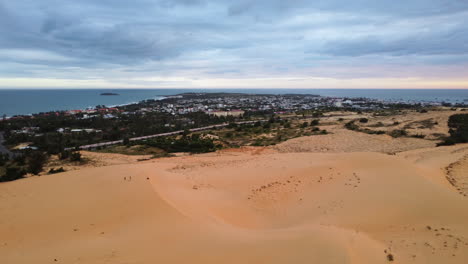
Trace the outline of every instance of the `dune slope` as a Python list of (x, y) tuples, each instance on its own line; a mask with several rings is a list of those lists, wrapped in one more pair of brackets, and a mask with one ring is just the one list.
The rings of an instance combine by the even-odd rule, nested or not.
[(449, 160), (440, 163), (437, 168), (430, 168), (421, 160), (428, 155), (410, 153), (395, 156), (375, 153), (268, 153), (257, 155), (239, 152), (164, 159), (136, 164), (101, 167), (25, 179), (0, 185), (0, 263), (341, 263), (388, 263), (393, 256), (393, 263), (466, 263), (468, 256), (468, 199), (438, 179), (445, 179), (445, 170), (441, 169)]

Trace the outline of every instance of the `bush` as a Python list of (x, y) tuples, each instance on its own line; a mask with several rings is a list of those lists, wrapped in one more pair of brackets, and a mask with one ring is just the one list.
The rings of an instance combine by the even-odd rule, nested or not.
[(80, 152), (72, 152), (70, 156), (70, 161), (74, 162), (78, 162), (82, 160), (82, 158), (81, 160), (82, 156)]
[(16, 167), (8, 167), (7, 166), (5, 175), (1, 176), (0, 178), (0, 182), (14, 181), (15, 180), (23, 178), (26, 173), (25, 171), (20, 168)]
[(14, 158), (14, 162), (18, 164), (20, 166), (24, 166), (26, 163), (26, 156), (24, 155), (19, 155)]
[(9, 158), (8, 154), (0, 154), (0, 166), (4, 166), (5, 165), (8, 160), (9, 162)]
[(34, 152), (32, 152), (32, 153), (28, 155), (27, 161), (28, 165), (28, 172), (29, 172), (36, 175), (40, 173), (43, 169), (43, 167), (47, 160), (47, 156), (42, 152), (38, 151)]
[(312, 120), (310, 124), (311, 126), (315, 126), (319, 125), (319, 120), (317, 119), (313, 120)]
[(403, 136), (407, 136), (407, 132), (405, 130), (401, 130), (397, 129), (392, 131), (388, 134), (394, 138), (402, 137)]
[(301, 126), (301, 128), (306, 128), (308, 126), (308, 122), (303, 122)]
[(232, 129), (236, 128), (239, 126), (235, 123), (231, 123), (233, 122), (229, 123), (227, 127), (225, 128)]
[(445, 138), (442, 142), (438, 143), (437, 142), (437, 146), (448, 146), (455, 145), (457, 143), (453, 138), (447, 137), (449, 138)]
[(392, 254), (388, 254), (387, 256), (387, 260), (391, 262), (394, 261), (394, 256)]
[(59, 155), (59, 159), (62, 160), (68, 159), (70, 157), (70, 153), (72, 152), (69, 151), (62, 151)]
[(360, 118), (359, 121), (361, 123), (368, 123), (368, 119), (366, 118)]
[(415, 135), (411, 135), (411, 137), (424, 139), (425, 137), (425, 135), (421, 134), (413, 134)]
[(164, 137), (156, 138), (151, 140), (146, 143), (149, 146), (156, 147), (170, 153), (179, 152), (202, 153), (210, 152), (215, 151), (217, 147), (214, 143), (212, 139), (205, 138), (201, 139), (200, 137), (188, 136), (187, 137), (183, 137), (179, 139), (163, 138)]
[(378, 135), (385, 134), (385, 131), (377, 130), (366, 129), (359, 131), (362, 132), (369, 134), (373, 134)]
[(359, 126), (358, 126), (353, 122), (355, 121), (351, 121), (345, 124), (345, 128), (349, 129), (350, 130), (359, 130)]
[(53, 169), (50, 169), (48, 173), (50, 174), (54, 174), (64, 172), (66, 171), (62, 168), (64, 167), (61, 167), (57, 169), (51, 168)]
[(454, 142), (459, 143), (467, 143), (468, 141), (468, 114), (457, 114), (449, 117), (448, 123), (449, 129), (450, 137)]

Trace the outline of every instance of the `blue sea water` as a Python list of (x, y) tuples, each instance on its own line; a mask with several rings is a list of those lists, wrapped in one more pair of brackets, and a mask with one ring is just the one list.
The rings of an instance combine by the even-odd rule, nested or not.
[[(293, 89), (4, 89), (0, 91), (0, 116), (24, 115), (28, 114), (58, 110), (65, 110), (82, 109), (99, 105), (114, 106), (136, 102), (147, 99), (157, 99), (168, 95), (172, 95), (189, 92), (236, 92), (262, 94), (314, 94), (323, 96), (342, 97), (363, 97), (391, 101), (426, 102), (435, 102), (468, 103), (468, 90), (442, 89), (435, 90), (423, 89), (408, 89), (404, 90), (400, 89)], [(100, 96), (104, 92), (109, 92), (118, 93), (120, 96)]]

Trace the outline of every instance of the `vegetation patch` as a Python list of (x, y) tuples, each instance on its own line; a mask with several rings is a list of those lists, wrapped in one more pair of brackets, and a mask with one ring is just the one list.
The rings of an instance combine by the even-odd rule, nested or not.
[(64, 172), (66, 171), (62, 168), (64, 167), (61, 167), (57, 169), (53, 168), (49, 170), (48, 174), (55, 174)]
[(391, 131), (387, 134), (394, 138), (403, 137), (403, 136), (407, 136), (409, 134), (405, 131), (407, 130), (400, 129), (396, 129)]
[(161, 137), (149, 140), (145, 142), (145, 145), (161, 149), (169, 153), (181, 152), (198, 153), (204, 153), (216, 151), (220, 146), (215, 144), (213, 140), (208, 138), (201, 138), (199, 134), (194, 134), (190, 135), (185, 135), (179, 138), (167, 137)]
[(456, 114), (451, 116), (450, 116), (448, 121), (449, 131), (450, 136), (446, 138), (443, 142), (438, 144), (439, 145), (451, 145), (459, 143), (468, 143), (468, 114)]
[(351, 121), (345, 124), (345, 128), (346, 128), (349, 130), (360, 132), (368, 134), (376, 134), (378, 135), (385, 134), (385, 131), (376, 130), (372, 130), (367, 128), (361, 129), (357, 124), (356, 126), (355, 121)]

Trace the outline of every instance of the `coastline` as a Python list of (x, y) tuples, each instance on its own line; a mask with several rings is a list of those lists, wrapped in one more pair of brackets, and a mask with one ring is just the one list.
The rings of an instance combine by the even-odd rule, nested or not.
[(265, 93), (280, 94), (292, 93), (295, 94), (304, 94), (309, 93), (316, 94), (327, 97), (347, 97), (354, 98), (363, 97), (387, 101), (416, 102), (437, 102), (466, 103), (468, 98), (468, 90), (461, 89), (455, 90), (440, 90), (436, 89), (416, 90), (382, 89), (378, 90), (350, 89), (272, 89), (263, 88), (265, 89), (134, 89), (114, 89), (119, 92), (120, 96), (98, 96), (103, 91), (113, 91), (115, 90), (93, 89), (40, 89), (22, 90), (0, 89), (0, 116), (5, 114), (10, 117), (16, 115), (30, 115), (41, 112), (47, 112), (57, 110), (62, 111), (76, 109), (84, 109), (102, 104), (112, 107), (122, 106), (137, 103), (143, 100), (189, 92), (204, 93), (227, 92), (267, 94)]

